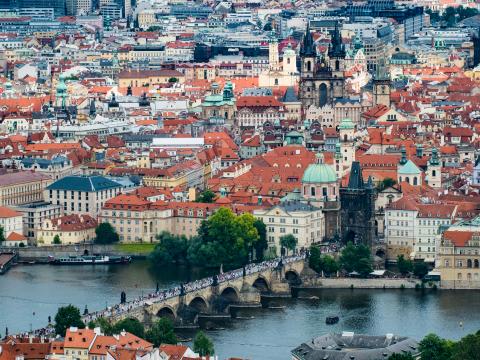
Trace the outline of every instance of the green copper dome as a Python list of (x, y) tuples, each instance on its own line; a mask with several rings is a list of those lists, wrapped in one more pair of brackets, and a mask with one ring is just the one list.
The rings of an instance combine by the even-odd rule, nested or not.
[(317, 154), (317, 163), (309, 165), (303, 175), (302, 180), (303, 183), (328, 183), (337, 181), (337, 177), (335, 172), (333, 168), (329, 165), (323, 163), (323, 154)]
[(339, 126), (339, 129), (354, 129), (355, 125), (353, 123), (351, 119), (347, 118), (346, 118), (342, 120)]

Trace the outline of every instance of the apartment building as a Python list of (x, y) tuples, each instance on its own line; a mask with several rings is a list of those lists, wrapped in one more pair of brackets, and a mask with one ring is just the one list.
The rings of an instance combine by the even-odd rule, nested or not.
[(5, 173), (0, 176), (0, 206), (6, 206), (19, 205), (37, 201), (43, 201), (43, 190), (51, 181), (50, 177), (43, 174), (26, 171), (20, 171), (18, 172)]
[(324, 222), (325, 224), (324, 214), (321, 210), (305, 202), (295, 201), (285, 201), (280, 204), (269, 209), (262, 209), (254, 210), (254, 216), (262, 220), (265, 224), (267, 228), (267, 239), (270, 252), (280, 254), (280, 237), (289, 234), (294, 235), (297, 240), (297, 249), (308, 249), (311, 245), (322, 241), (325, 235)]
[(44, 192), (45, 201), (57, 205), (63, 205), (63, 211), (67, 214), (88, 214), (94, 218), (98, 216), (104, 203), (118, 194), (122, 191), (123, 186), (119, 183), (102, 176), (67, 176), (47, 186)]

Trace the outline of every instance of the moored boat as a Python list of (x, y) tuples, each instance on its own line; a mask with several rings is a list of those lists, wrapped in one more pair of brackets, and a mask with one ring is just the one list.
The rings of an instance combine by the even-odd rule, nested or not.
[(76, 256), (54, 257), (49, 257), (49, 263), (53, 265), (85, 265), (108, 264), (123, 264), (131, 262), (131, 256), (118, 256), (96, 255), (83, 255), (81, 256)]

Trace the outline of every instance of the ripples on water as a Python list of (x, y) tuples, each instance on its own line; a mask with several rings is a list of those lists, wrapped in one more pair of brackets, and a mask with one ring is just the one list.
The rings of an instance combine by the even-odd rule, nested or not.
[[(285, 310), (252, 310), (245, 313), (245, 317), (255, 316), (254, 320), (233, 320), (226, 330), (208, 331), (220, 358), (234, 356), (252, 359), (268, 360), (291, 359), (290, 350), (301, 343), (309, 340), (313, 337), (332, 331), (354, 331), (358, 333), (377, 334), (394, 333), (411, 336), (418, 339), (430, 332), (435, 332), (442, 336), (455, 339), (480, 329), (480, 291), (427, 291), (423, 293), (410, 290), (399, 290), (323, 289), (310, 294), (317, 296), (319, 300), (278, 300), (279, 305), (286, 305)], [(157, 282), (161, 289), (170, 287), (184, 281), (200, 278), (210, 274), (198, 271), (189, 276), (188, 270), (180, 268), (148, 269), (145, 262), (139, 261), (126, 266), (105, 266), (57, 267), (45, 265), (19, 266), (10, 270), (8, 274), (0, 277), (0, 334), (4, 334), (7, 324), (11, 333), (29, 329), (31, 323), (34, 328), (46, 325), (49, 314), (53, 318), (59, 306), (71, 303), (83, 310), (86, 304), (89, 310), (97, 310), (119, 301), (121, 291), (126, 291), (127, 299), (156, 289)], [(332, 326), (325, 325), (325, 318), (330, 315), (340, 315), (340, 322)], [(463, 321), (463, 327), (458, 326)]]

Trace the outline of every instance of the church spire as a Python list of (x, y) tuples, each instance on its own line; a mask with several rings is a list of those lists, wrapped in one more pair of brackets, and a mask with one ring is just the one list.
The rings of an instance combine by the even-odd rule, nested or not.
[(334, 30), (333, 31), (331, 35), (331, 44), (329, 48), (328, 55), (331, 58), (345, 58), (346, 54), (345, 48), (342, 42), (342, 39), (339, 27), (338, 21), (336, 21)]
[(314, 44), (313, 37), (310, 31), (310, 26), (309, 21), (307, 24), (306, 31), (305, 35), (304, 35), (300, 51), (300, 55), (303, 57), (312, 57), (316, 56), (316, 49)]

